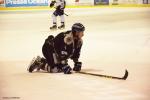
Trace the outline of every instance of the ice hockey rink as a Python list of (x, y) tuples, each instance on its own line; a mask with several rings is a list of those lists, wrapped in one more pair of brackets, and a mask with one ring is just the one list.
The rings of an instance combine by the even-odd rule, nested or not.
[[(49, 28), (52, 24), (51, 19), (51, 15), (54, 10), (44, 10), (22, 11), (1, 11), (0, 14), (0, 100), (13, 100), (17, 99), (22, 100), (150, 100), (150, 31), (150, 8), (120, 8), (107, 8), (84, 8), (76, 9), (70, 8), (66, 9), (66, 14), (70, 15), (66, 18), (66, 27), (64, 30), (50, 31)], [(83, 63), (82, 71), (87, 72), (100, 74), (111, 75), (121, 77), (124, 75), (125, 69), (129, 70), (129, 75), (127, 80), (118, 80), (99, 77), (74, 73), (70, 75), (65, 75), (62, 73), (57, 73), (49, 74), (51, 73), (40, 72), (28, 73), (27, 67), (30, 62), (32, 58), (38, 55), (42, 56), (41, 47), (48, 35), (55, 35), (62, 31), (70, 30), (72, 25), (76, 22), (79, 22), (85, 25), (86, 29), (83, 39), (83, 46), (80, 59)], [(73, 67), (72, 61), (70, 59), (69, 64)]]

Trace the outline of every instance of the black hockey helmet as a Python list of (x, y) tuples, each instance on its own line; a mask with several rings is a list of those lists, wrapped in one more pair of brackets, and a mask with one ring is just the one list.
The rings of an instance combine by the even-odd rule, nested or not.
[(73, 23), (72, 30), (73, 35), (74, 34), (78, 32), (82, 32), (85, 31), (85, 26), (84, 28), (83, 24), (79, 23), (75, 23), (74, 25)]

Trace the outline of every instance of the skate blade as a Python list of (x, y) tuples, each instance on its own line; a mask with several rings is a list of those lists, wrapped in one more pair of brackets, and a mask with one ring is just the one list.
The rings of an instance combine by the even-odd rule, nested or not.
[(64, 28), (57, 28), (61, 30), (66, 29)]

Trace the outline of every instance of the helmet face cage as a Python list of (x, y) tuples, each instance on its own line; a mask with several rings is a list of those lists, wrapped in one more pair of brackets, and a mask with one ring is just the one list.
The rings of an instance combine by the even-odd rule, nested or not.
[(83, 32), (85, 29), (85, 27), (80, 23), (75, 23), (74, 25), (73, 23), (72, 30), (73, 35), (74, 34), (79, 32)]

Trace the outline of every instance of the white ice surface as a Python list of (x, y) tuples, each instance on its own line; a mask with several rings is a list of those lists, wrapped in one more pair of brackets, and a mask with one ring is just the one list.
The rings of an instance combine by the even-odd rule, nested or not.
[[(82, 50), (80, 59), (83, 63), (83, 70), (88, 72), (112, 75), (117, 76), (123, 76), (125, 68), (127, 68), (129, 72), (129, 78), (125, 81), (115, 80), (103, 78), (84, 75), (77, 74), (67, 75), (61, 74), (63, 73), (58, 74), (38, 73), (39, 72), (31, 73), (26, 72), (26, 68), (30, 61), (33, 57), (38, 55), (42, 56), (41, 48), (44, 41), (47, 36), (51, 34), (55, 35), (60, 32), (60, 30), (56, 31), (50, 31), (49, 28), (51, 24), (51, 17), (52, 11), (28, 11), (0, 12), (0, 100), (7, 99), (13, 99), (13, 97), (17, 97), (21, 100), (69, 100), (67, 99), (74, 100), (150, 100), (150, 31), (150, 8), (89, 8), (87, 9), (67, 9), (66, 13), (70, 16), (66, 17), (66, 29), (61, 31), (65, 31), (71, 28), (71, 25), (76, 22), (80, 22), (85, 25), (86, 29), (83, 40), (84, 42)], [(73, 65), (71, 61), (68, 62)]]

